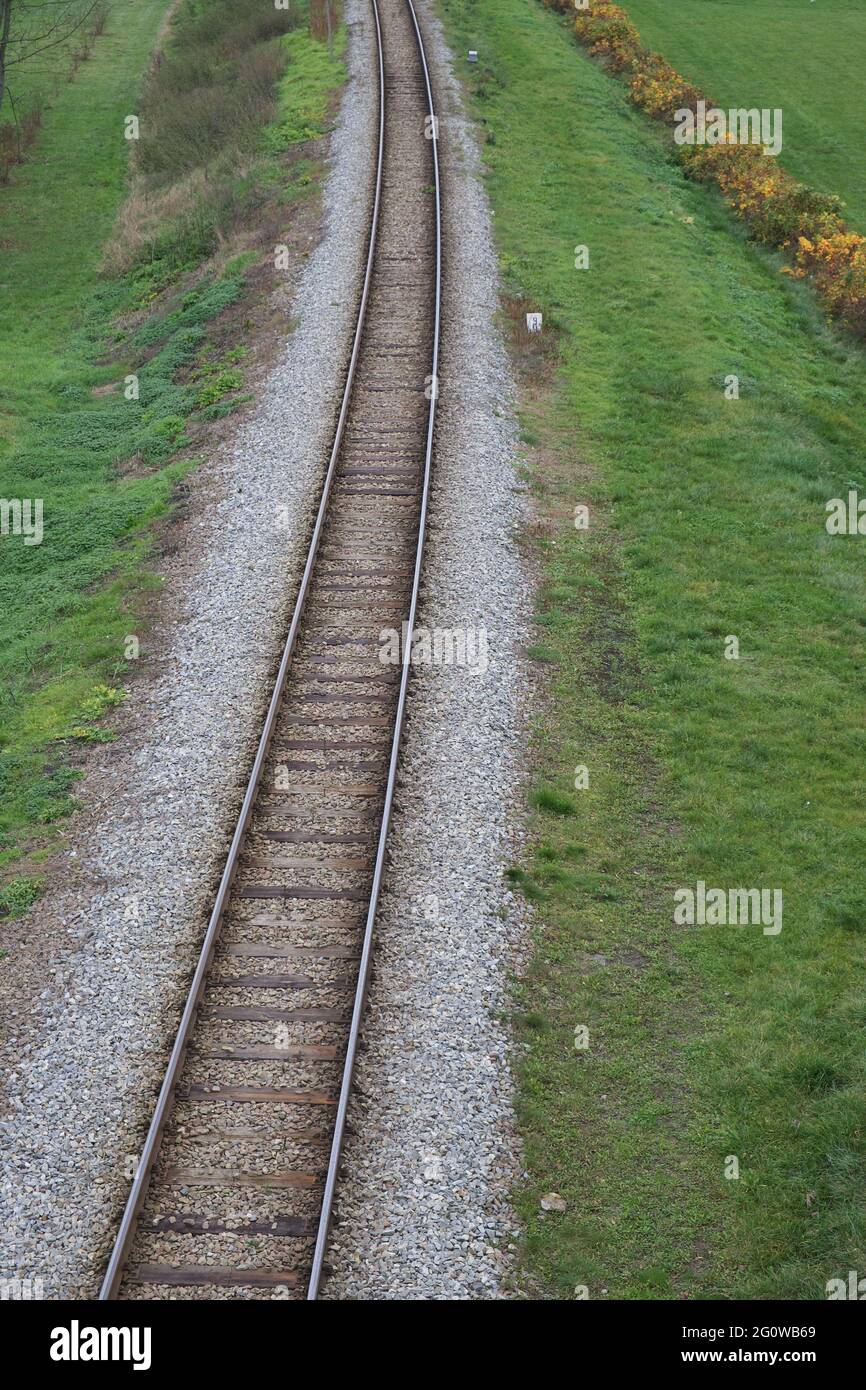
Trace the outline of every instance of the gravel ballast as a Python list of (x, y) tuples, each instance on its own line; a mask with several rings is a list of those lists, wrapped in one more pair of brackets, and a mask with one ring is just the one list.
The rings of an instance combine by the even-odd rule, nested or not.
[[(249, 768), (295, 587), (329, 442), (354, 311), (365, 238), (373, 126), (369, 0), (347, 0), (350, 74), (331, 148), (326, 234), (305, 268), (290, 310), (297, 326), (237, 439), (192, 477), (191, 550), (166, 581), (180, 612), (156, 678), (135, 685), (120, 718), (124, 739), (87, 782), (66, 881), (35, 913), (61, 914), (69, 933), (69, 951), (41, 1000), (38, 1031), (25, 1052), (10, 1039), (0, 1194), (1, 1276), (42, 1279), (46, 1298), (94, 1296), (162, 1075)], [(517, 548), (528, 505), (516, 472), (515, 390), (504, 344), (494, 321), (499, 281), (478, 149), (461, 103), (441, 29), (427, 0), (415, 0), (426, 39), (440, 119), (444, 173), (444, 323), (434, 480), (419, 627), (470, 636), (468, 664), (421, 664), (414, 673), (369, 1000), (331, 1244), (326, 1299), (470, 1299), (506, 1297), (515, 1220), (507, 1195), (520, 1169), (505, 1022), (509, 977), (525, 945), (525, 923), (503, 873), (521, 847), (519, 796), (528, 723), (529, 674), (521, 653), (529, 631), (530, 583)]]
[(375, 962), (353, 1102), (329, 1260), (334, 1270), (321, 1296), (331, 1299), (472, 1299), (504, 1296), (515, 1223), (507, 1195), (521, 1165), (513, 1121), (505, 1010), (509, 968), (519, 963), (525, 927), (503, 875), (520, 842), (517, 800), (526, 740), (529, 677), (519, 654), (529, 629), (529, 584), (516, 548), (527, 505), (515, 471), (518, 438), (511, 413), (515, 392), (506, 351), (492, 316), (498, 303), (497, 268), (476, 140), (464, 115), (442, 31), (429, 6), (416, 0), (434, 83), (443, 156), (444, 332), (431, 515), (419, 627), (476, 633), (474, 664), (416, 666), (391, 842), (391, 865), (379, 913)]
[(161, 674), (133, 685), (119, 724), (123, 738), (84, 783), (67, 859), (51, 894), (33, 910), (33, 932), (60, 918), (68, 944), (39, 1000), (38, 1019), (14, 1020), (7, 1043), (0, 1193), (0, 1277), (41, 1280), (45, 1298), (95, 1295), (162, 1076), (259, 733), (268, 689), (284, 638), (329, 445), (356, 308), (367, 226), (375, 110), (369, 78), (371, 38), (367, 0), (346, 0), (351, 35), (349, 67), (325, 193), (325, 235), (306, 263), (290, 309), (296, 326), (236, 439), (196, 471), (191, 481), (191, 512), (180, 557), (166, 573), (165, 602), (180, 614), (155, 662)]

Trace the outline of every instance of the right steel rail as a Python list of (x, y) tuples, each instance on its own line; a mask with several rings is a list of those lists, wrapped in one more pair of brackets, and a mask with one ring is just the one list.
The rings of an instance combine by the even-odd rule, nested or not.
[(441, 235), (441, 193), (438, 148), (438, 128), (423, 37), (412, 0), (405, 0), (410, 12), (426, 89), (428, 130), (432, 149), (435, 216), (435, 278), (433, 328), (429, 381), (429, 404), (419, 522), (411, 593), (402, 652), (402, 668), (385, 795), (355, 998), (317, 1238), (307, 1296), (310, 1301), (317, 1298), (327, 1246), (355, 1062), (367, 991), (375, 920), (381, 887), (397, 772), (411, 664), (412, 642), (419, 596), (430, 486), (437, 397), (441, 306), (442, 246)]

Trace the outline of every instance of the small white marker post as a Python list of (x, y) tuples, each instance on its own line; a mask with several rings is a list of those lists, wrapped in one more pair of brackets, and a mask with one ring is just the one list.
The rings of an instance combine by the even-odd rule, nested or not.
[(542, 331), (542, 314), (538, 312), (526, 313), (526, 325), (528, 333), (538, 333)]

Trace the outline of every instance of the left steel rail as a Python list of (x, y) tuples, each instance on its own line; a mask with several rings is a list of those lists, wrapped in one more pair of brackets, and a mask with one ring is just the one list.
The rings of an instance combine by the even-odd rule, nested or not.
[(312, 580), (346, 424), (357, 363), (360, 353), (375, 256), (381, 199), (384, 144), (385, 90), (380, 17), (376, 0), (371, 0), (376, 34), (379, 115), (375, 181), (365, 271), (340, 412), (305, 565), (289, 629), (252, 768), (189, 992), (135, 1175), (101, 1287), (99, 1300), (112, 1300), (117, 1296), (164, 1132), (173, 1107), (175, 1089), (185, 1061), (244, 842), (271, 743)]

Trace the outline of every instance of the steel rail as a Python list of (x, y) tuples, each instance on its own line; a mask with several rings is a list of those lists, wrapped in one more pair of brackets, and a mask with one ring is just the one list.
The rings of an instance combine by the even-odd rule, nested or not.
[(377, 0), (371, 0), (376, 35), (379, 107), (377, 165), (368, 247), (363, 285), (342, 402), (313, 532), (288, 634), (250, 777), (172, 1052), (99, 1295), (101, 1301), (116, 1299), (161, 1140), (173, 1106), (174, 1092), (186, 1054), (240, 854), (260, 782), (307, 599), (348, 414), (356, 367), (360, 351), (372, 275), (379, 222), (383, 165), (385, 102), (383, 45)]
[(438, 128), (424, 43), (413, 0), (406, 0), (415, 32), (426, 87), (434, 169), (435, 215), (435, 293), (434, 326), (431, 367), (431, 387), (423, 481), (412, 589), (402, 657), (402, 672), (391, 749), (383, 812), (377, 846), (374, 873), (367, 915), (358, 979), (319, 1224), (307, 1297), (309, 1302), (317, 1299), (327, 1246), (356, 1056), (368, 985), (374, 925), (383, 876), (387, 839), (393, 802), (411, 663), (411, 648), (419, 594), (430, 487), (436, 404), (438, 395), (438, 367), (440, 339), (442, 258), (440, 174), (438, 148)]

